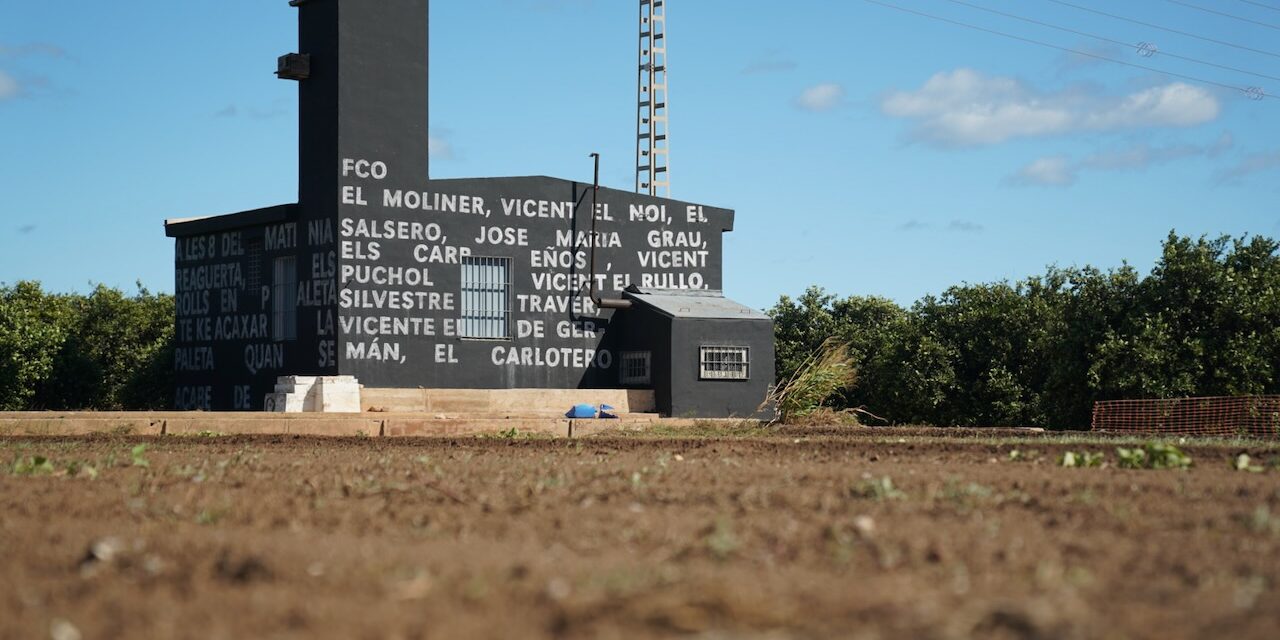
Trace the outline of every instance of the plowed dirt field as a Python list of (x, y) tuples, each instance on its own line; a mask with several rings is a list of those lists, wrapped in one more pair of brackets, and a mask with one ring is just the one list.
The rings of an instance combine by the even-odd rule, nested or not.
[[(1186, 471), (1116, 469), (1115, 442), (981, 432), (810, 429), (732, 432), (715, 437), (598, 436), (582, 439), (315, 439), (291, 437), (0, 439), (0, 638), (643, 638), (687, 635), (704, 638), (1280, 638), (1280, 456), (1280, 450), (1264, 443), (1186, 443), (1195, 465)], [(1107, 453), (1103, 468), (1063, 469), (1057, 460), (1066, 450)], [(1250, 452), (1259, 472), (1236, 471), (1231, 463), (1240, 452)]]

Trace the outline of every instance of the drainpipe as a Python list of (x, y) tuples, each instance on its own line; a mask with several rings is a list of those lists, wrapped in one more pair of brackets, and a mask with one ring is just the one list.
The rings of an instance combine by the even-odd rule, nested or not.
[(592, 196), (591, 219), (591, 233), (590, 238), (591, 246), (590, 269), (590, 298), (599, 309), (628, 309), (632, 307), (632, 301), (624, 299), (602, 299), (597, 290), (596, 284), (597, 280), (596, 265), (596, 247), (598, 243), (596, 230), (598, 194), (600, 188), (599, 177), (600, 153), (593, 153), (589, 155), (594, 159), (594, 174)]

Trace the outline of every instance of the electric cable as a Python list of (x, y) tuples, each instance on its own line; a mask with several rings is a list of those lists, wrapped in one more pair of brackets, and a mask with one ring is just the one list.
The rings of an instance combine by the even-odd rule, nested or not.
[(1154, 67), (1125, 61), (1094, 53), (1083, 51), (972, 24), (924, 12), (877, 0), (862, 0), (865, 2), (900, 11), (1007, 38), (1058, 50), (1157, 73), (1186, 80), (1241, 92), (1254, 99), (1260, 100), (1269, 97), (1277, 97), (1257, 87), (1244, 87), (1181, 73), (1169, 71)]
[(1180, 0), (1165, 0), (1169, 3), (1189, 8), (1203, 12), (1228, 18), (1243, 22), (1276, 30), (1280, 30), (1280, 25), (1264, 22), (1241, 16), (1205, 7)]
[(1274, 11), (1280, 12), (1280, 7), (1275, 6), (1253, 0), (1237, 0), (1239, 1), (1248, 4), (1256, 6)]
[[(1105, 42), (1126, 47), (1134, 47), (1133, 44), (1062, 26), (970, 3), (963, 0), (945, 0), (949, 2), (1009, 18)], [(1221, 69), (1272, 80), (1280, 81), (1280, 76), (1274, 76), (1187, 56), (1177, 54), (1154, 48), (1145, 49), (1152, 55), (1160, 55)], [(1138, 46), (1140, 51), (1145, 50)]]
[(1104, 16), (1110, 18), (1135, 24), (1208, 42), (1273, 57), (1280, 58), (1280, 53), (1264, 50), (1204, 36), (1131, 18), (1110, 13), (1062, 0), (1044, 0), (1053, 3)]

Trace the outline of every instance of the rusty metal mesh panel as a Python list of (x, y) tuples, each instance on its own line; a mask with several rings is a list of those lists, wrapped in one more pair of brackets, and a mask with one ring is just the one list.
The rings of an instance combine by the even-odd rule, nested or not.
[(1211, 397), (1100, 401), (1093, 406), (1092, 429), (1096, 431), (1166, 435), (1236, 437), (1234, 436), (1280, 437), (1280, 395), (1262, 396)]

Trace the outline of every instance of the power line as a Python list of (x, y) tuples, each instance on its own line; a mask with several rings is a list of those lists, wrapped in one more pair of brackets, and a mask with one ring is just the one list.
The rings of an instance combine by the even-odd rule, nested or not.
[(1188, 37), (1225, 46), (1273, 57), (1280, 58), (1280, 53), (1258, 49), (1230, 42), (1207, 37), (1184, 31), (1122, 16), (1102, 11), (1063, 0), (1046, 0), (1046, 1), (1118, 20)]
[[(963, 0), (945, 0), (954, 4), (966, 6), (974, 9), (1033, 24), (1126, 47), (1132, 47), (1132, 44), (1054, 24), (970, 3)], [(1150, 48), (1140, 50), (1173, 58), (1271, 80), (1280, 81), (1280, 77), (1269, 75), (1209, 61)]]
[(1157, 73), (1186, 80), (1241, 92), (1253, 98), (1260, 99), (1274, 96), (1256, 87), (1244, 87), (1152, 67), (1079, 50), (976, 25), (971, 24), (877, 0), (862, 0), (865, 2), (955, 25), (1045, 47)]
[(1186, 7), (1203, 12), (1211, 14), (1225, 17), (1239, 21), (1273, 29), (1280, 30), (1280, 25), (1264, 22), (1209, 8), (1180, 0), (1165, 0), (1168, 2), (1177, 5)]
[(1274, 11), (1280, 12), (1280, 7), (1275, 6), (1253, 0), (1237, 0), (1239, 1), (1248, 4), (1256, 6)]

